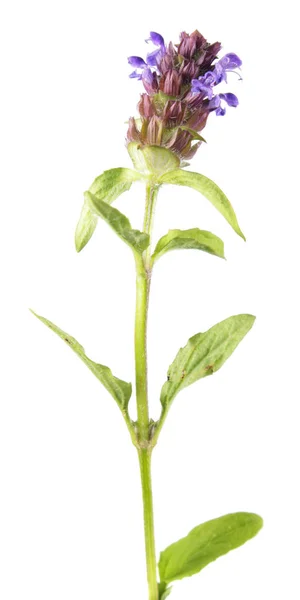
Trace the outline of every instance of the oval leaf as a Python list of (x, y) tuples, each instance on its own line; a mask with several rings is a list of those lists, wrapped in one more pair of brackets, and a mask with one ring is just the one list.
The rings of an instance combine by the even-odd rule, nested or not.
[(76, 229), (75, 234), (75, 243), (76, 251), (79, 252), (83, 249), (88, 242), (92, 236), (95, 230), (97, 224), (98, 218), (90, 209), (86, 201), (84, 204), (80, 216)]
[(140, 172), (146, 175), (150, 175), (155, 179), (159, 178), (162, 175), (167, 172), (178, 168), (180, 164), (180, 161), (178, 157), (168, 149), (158, 146), (146, 146), (142, 148), (137, 142), (130, 142), (127, 148), (130, 156), (135, 168)]
[(163, 385), (161, 393), (161, 402), (164, 407), (168, 406), (172, 401), (179, 391), (200, 379), (212, 374), (219, 369), (229, 357), (247, 333), (251, 328), (255, 320), (255, 316), (245, 314), (233, 316), (228, 318), (214, 326), (205, 333), (198, 333), (189, 339), (186, 346), (180, 349), (175, 359), (169, 368), (167, 381)]
[(168, 547), (161, 553), (159, 563), (159, 570), (161, 581), (168, 583), (172, 581), (181, 579), (195, 574), (199, 572), (206, 566), (221, 556), (242, 545), (247, 541), (255, 536), (263, 526), (263, 521), (261, 517), (252, 513), (240, 512), (223, 516), (200, 525), (195, 528), (185, 537), (174, 543)]
[(89, 205), (92, 211), (96, 212), (96, 214), (106, 221), (122, 240), (130, 246), (135, 251), (140, 254), (148, 247), (150, 240), (148, 234), (132, 229), (130, 222), (126, 216), (116, 209), (112, 207), (97, 196), (94, 195), (89, 192), (85, 192), (85, 198)]
[(84, 349), (77, 340), (62, 330), (50, 321), (32, 311), (31, 311), (34, 315), (55, 333), (68, 344), (68, 345), (81, 359), (91, 371), (99, 380), (116, 401), (122, 411), (127, 410), (128, 403), (131, 396), (132, 390), (131, 384), (123, 381), (114, 376), (109, 368), (106, 366), (96, 363), (88, 358), (85, 353)]
[(154, 262), (168, 251), (178, 249), (196, 249), (204, 251), (222, 258), (224, 258), (224, 244), (221, 239), (210, 232), (194, 228), (195, 229), (183, 230), (176, 229), (174, 230), (169, 230), (169, 232), (159, 240), (152, 256)]
[(205, 196), (224, 217), (238, 235), (245, 239), (245, 237), (240, 228), (234, 211), (232, 206), (225, 194), (222, 191), (212, 180), (200, 174), (179, 169), (177, 169), (160, 176), (159, 183), (171, 184), (191, 187)]

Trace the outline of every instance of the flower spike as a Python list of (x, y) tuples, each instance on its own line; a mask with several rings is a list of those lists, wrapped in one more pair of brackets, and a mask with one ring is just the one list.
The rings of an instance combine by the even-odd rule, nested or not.
[(231, 52), (218, 59), (221, 44), (217, 42), (210, 44), (198, 30), (190, 34), (182, 31), (179, 44), (166, 44), (163, 36), (159, 33), (151, 31), (145, 43), (152, 43), (156, 48), (146, 55), (146, 59), (136, 56), (129, 57), (128, 62), (135, 70), (130, 74), (130, 78), (142, 81), (146, 94), (142, 95), (138, 105), (139, 120), (131, 119), (127, 135), (127, 142), (136, 141), (143, 147), (149, 145), (161, 146), (169, 149), (180, 158), (183, 163), (195, 154), (202, 142), (199, 132), (205, 127), (209, 113), (214, 112), (218, 117), (226, 114), (226, 106), (233, 107), (239, 106), (237, 96), (230, 92), (226, 93), (221, 90), (216, 94), (216, 86), (222, 83), (227, 83), (227, 75), (240, 69), (242, 62), (238, 55)]

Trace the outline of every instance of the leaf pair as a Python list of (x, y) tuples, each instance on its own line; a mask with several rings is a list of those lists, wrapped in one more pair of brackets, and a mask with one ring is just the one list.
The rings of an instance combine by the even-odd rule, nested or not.
[[(217, 185), (210, 179), (197, 173), (189, 172), (179, 168), (179, 159), (167, 149), (156, 146), (148, 146), (142, 149), (137, 143), (132, 143), (127, 147), (136, 170), (124, 168), (117, 168), (106, 171), (96, 179), (85, 194), (85, 199), (75, 234), (75, 243), (78, 253), (82, 250), (94, 233), (99, 217), (103, 218), (128, 245), (135, 251), (140, 254), (149, 246), (149, 238), (144, 233), (133, 229), (127, 217), (109, 205), (125, 191), (129, 190), (134, 181), (145, 180), (150, 185), (157, 185), (170, 184), (190, 187), (198, 191), (211, 202), (227, 221), (238, 235), (245, 239), (239, 225), (234, 211), (227, 197)], [(191, 248), (203, 250), (217, 256), (224, 257), (223, 241), (212, 233), (194, 228), (186, 231), (178, 230), (170, 230), (158, 243), (153, 256), (154, 262), (167, 251), (180, 248)]]
[[(256, 514), (244, 512), (230, 514), (211, 520), (196, 527), (185, 537), (170, 545), (160, 554), (159, 567), (160, 581), (161, 579), (160, 589), (165, 593), (170, 593), (170, 587), (165, 591), (166, 585), (173, 581), (182, 579), (198, 573), (207, 565), (232, 550), (237, 548), (255, 536), (263, 526), (262, 518)], [(162, 594), (161, 598), (166, 597)]]

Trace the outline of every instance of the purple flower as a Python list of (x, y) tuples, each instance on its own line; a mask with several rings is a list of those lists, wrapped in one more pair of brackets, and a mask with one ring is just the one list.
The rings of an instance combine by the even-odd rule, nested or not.
[(133, 71), (129, 76), (131, 78), (136, 78), (140, 80), (142, 77), (142, 73), (145, 68), (147, 68), (147, 64), (145, 62), (141, 57), (135, 56), (131, 56), (129, 57), (128, 58), (128, 63), (136, 69), (141, 69), (141, 73), (138, 73), (137, 70)]
[(211, 100), (213, 96), (213, 88), (216, 83), (214, 72), (209, 71), (203, 76), (192, 80), (192, 86), (191, 91), (194, 93), (198, 93), (203, 92), (207, 98)]
[(242, 64), (241, 60), (236, 54), (232, 53), (228, 53), (218, 61), (215, 65), (214, 71), (216, 79), (216, 84), (220, 83), (223, 80), (227, 82), (227, 72), (235, 72), (235, 69), (240, 68)]
[(223, 81), (227, 82), (227, 72), (233, 72), (242, 65), (242, 61), (236, 54), (232, 53), (228, 53), (213, 66), (213, 71), (208, 71), (202, 76), (197, 79), (199, 80), (193, 79), (192, 82), (192, 87), (191, 91), (195, 93), (201, 92), (205, 92), (208, 98), (211, 99), (213, 94), (213, 86), (218, 84)]
[(231, 93), (227, 93), (225, 94), (221, 93), (213, 97), (210, 101), (208, 105), (209, 110), (212, 111), (216, 110), (216, 115), (219, 116), (224, 116), (226, 112), (226, 107), (222, 104), (222, 100), (226, 102), (229, 106), (233, 107), (237, 107), (239, 103), (238, 100), (237, 96)]
[(128, 59), (128, 63), (136, 69), (140, 69), (142, 72), (134, 71), (128, 76), (131, 78), (144, 79), (144, 74), (147, 68), (148, 69), (147, 73), (145, 77), (148, 83), (151, 76), (149, 67), (157, 67), (166, 52), (166, 48), (163, 37), (158, 33), (154, 32), (150, 32), (150, 36), (145, 42), (152, 42), (158, 48), (153, 51), (147, 55), (146, 61), (142, 58), (138, 56), (130, 56)]
[(209, 111), (216, 111), (216, 115), (220, 116), (224, 116), (226, 112), (225, 102), (229, 106), (234, 107), (238, 106), (238, 99), (233, 93), (221, 93), (214, 96), (214, 87), (223, 81), (227, 82), (227, 72), (233, 72), (243, 64), (241, 60), (235, 53), (228, 53), (217, 62), (213, 67), (213, 71), (208, 71), (202, 76), (197, 79), (192, 79), (191, 93), (202, 93), (209, 100), (208, 107)]
[(154, 45), (162, 47), (165, 47), (164, 39), (159, 33), (155, 32), (150, 32), (150, 37), (146, 40), (145, 40), (148, 44), (148, 42), (152, 42)]
[(158, 48), (150, 53), (147, 54), (146, 60), (148, 65), (156, 67), (159, 63), (163, 57), (166, 52), (166, 49), (164, 39), (159, 33), (154, 32), (150, 32), (150, 37), (145, 42), (152, 42), (156, 46), (158, 46)]
[(234, 53), (227, 53), (219, 62), (223, 68), (224, 69), (228, 70), (229, 69), (235, 69), (241, 67), (242, 63), (241, 59)]

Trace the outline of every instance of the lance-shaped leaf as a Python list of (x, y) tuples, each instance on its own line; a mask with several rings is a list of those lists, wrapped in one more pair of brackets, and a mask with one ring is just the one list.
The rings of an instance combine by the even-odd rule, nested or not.
[(196, 249), (204, 251), (222, 258), (224, 258), (224, 243), (220, 238), (210, 232), (198, 229), (197, 228), (186, 230), (178, 230), (180, 229), (171, 230), (159, 240), (152, 256), (154, 262), (168, 251), (178, 249)]
[(102, 200), (97, 196), (94, 195), (89, 192), (85, 192), (85, 200), (88, 202), (90, 209), (107, 222), (122, 240), (126, 243), (135, 251), (140, 254), (149, 246), (149, 237), (147, 233), (132, 229), (130, 222), (126, 216), (119, 211)]
[(168, 583), (172, 581), (181, 579), (195, 574), (201, 571), (207, 565), (221, 556), (226, 554), (230, 551), (237, 548), (256, 535), (263, 526), (263, 521), (261, 517), (252, 513), (241, 512), (237, 513), (229, 514), (202, 524), (193, 529), (187, 536), (179, 540), (168, 547), (161, 553), (159, 563), (159, 570), (161, 581)]
[[(88, 190), (102, 200), (110, 204), (124, 192), (130, 189), (132, 182), (142, 179), (141, 174), (131, 169), (123, 168), (115, 168), (104, 172), (94, 180), (93, 183)], [(75, 236), (75, 244), (77, 252), (80, 252), (88, 242), (93, 234), (97, 224), (98, 218), (90, 209), (87, 202), (85, 200), (76, 229)]]
[(106, 366), (94, 362), (86, 356), (84, 349), (78, 341), (67, 333), (62, 330), (50, 321), (47, 319), (37, 314), (33, 311), (31, 311), (34, 315), (55, 333), (75, 352), (91, 371), (99, 380), (116, 401), (122, 411), (126, 410), (132, 391), (132, 385), (119, 379), (113, 375), (110, 369)]
[(200, 174), (179, 169), (166, 173), (159, 178), (159, 183), (172, 184), (190, 187), (202, 193), (215, 207), (224, 217), (238, 235), (245, 239), (244, 235), (239, 226), (235, 213), (231, 204), (226, 196), (218, 186), (210, 179)]
[(164, 407), (167, 407), (181, 390), (198, 380), (212, 374), (219, 369), (229, 357), (253, 325), (255, 317), (247, 314), (233, 316), (228, 318), (214, 326), (205, 333), (198, 333), (189, 339), (186, 346), (180, 349), (175, 359), (169, 368), (167, 381), (163, 385), (161, 393), (161, 402)]

